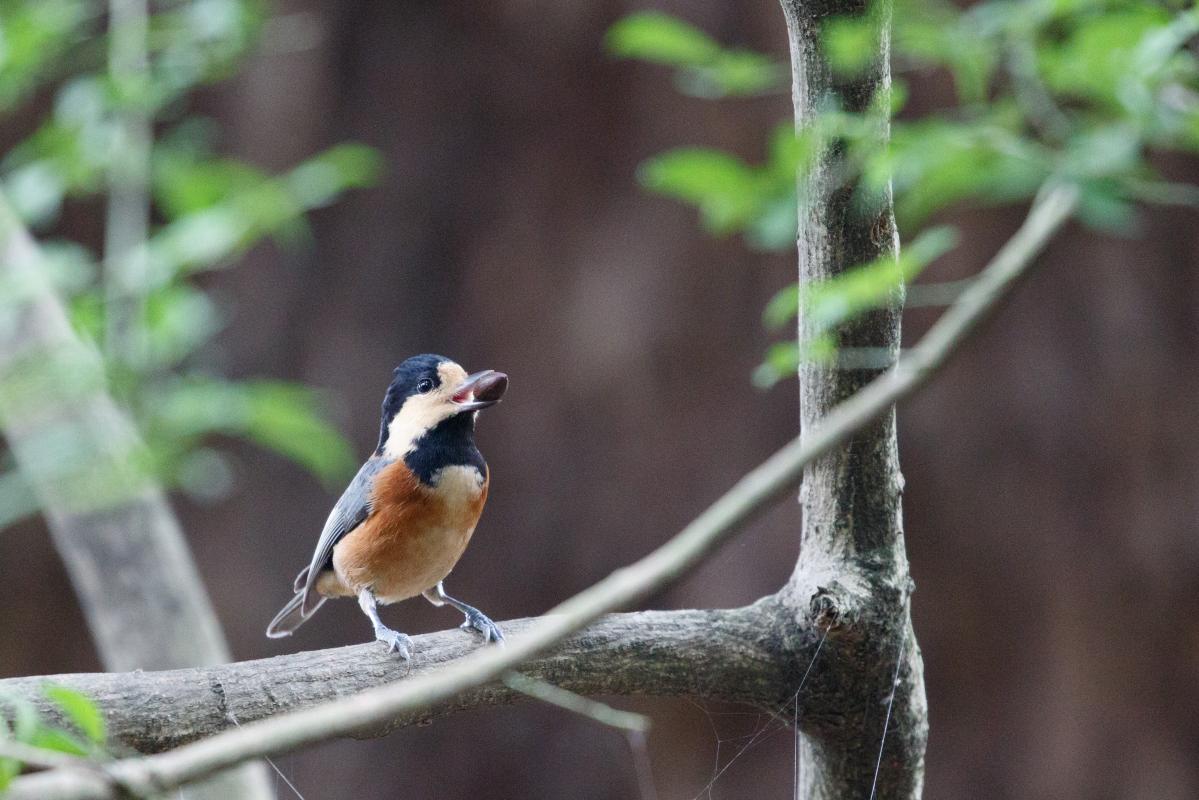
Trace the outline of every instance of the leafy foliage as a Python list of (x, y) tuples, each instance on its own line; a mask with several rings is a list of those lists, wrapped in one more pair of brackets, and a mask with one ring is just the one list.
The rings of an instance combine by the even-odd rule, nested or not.
[[(850, 81), (877, 58), (880, 19), (890, 18), (894, 83), (891, 93), (855, 114), (827, 101), (785, 147), (786, 157), (775, 155), (789, 123), (773, 133), (770, 163), (752, 168), (733, 155), (715, 150), (679, 149), (645, 162), (639, 176), (646, 189), (696, 206), (705, 228), (714, 235), (743, 234), (750, 246), (790, 250), (796, 233), (796, 209), (804, 196), (818, 155), (835, 146), (839, 155), (836, 177), (865, 207), (892, 186), (900, 235), (911, 242), (899, 260), (862, 266), (820, 287), (782, 289), (765, 311), (767, 324), (777, 329), (802, 312), (810, 342), (782, 342), (770, 349), (754, 380), (764, 386), (793, 373), (800, 360), (837, 358), (833, 330), (852, 317), (896, 300), (897, 290), (946, 249), (953, 236), (946, 228), (929, 228), (941, 213), (964, 206), (994, 206), (1026, 202), (1048, 181), (1072, 181), (1083, 189), (1078, 217), (1102, 233), (1134, 233), (1140, 206), (1151, 202), (1197, 203), (1199, 188), (1166, 184), (1155, 171), (1149, 156), (1159, 150), (1199, 151), (1199, 59), (1195, 54), (1199, 7), (1142, 0), (986, 0), (963, 9), (943, 0), (893, 0), (889, 15), (878, 5), (861, 15), (827, 18), (820, 32), (833, 72)], [(619, 21), (608, 34), (612, 53), (672, 66), (685, 91), (693, 72), (714, 64), (727, 49), (687, 24), (658, 13), (638, 13)], [(940, 70), (952, 80), (956, 103), (919, 116), (904, 114), (908, 75)], [(763, 56), (759, 75), (775, 74), (773, 88), (779, 87), (784, 66)], [(738, 94), (728, 90), (694, 93), (710, 98)], [(882, 121), (890, 122), (890, 140), (879, 142)]]
[(763, 315), (768, 328), (781, 328), (802, 313), (806, 328), (804, 341), (785, 342), (771, 348), (764, 363), (754, 372), (754, 383), (765, 388), (771, 386), (781, 376), (795, 373), (803, 359), (830, 360), (837, 356), (835, 329), (862, 314), (894, 301), (904, 285), (914, 280), (926, 266), (952, 248), (957, 240), (956, 231), (947, 225), (925, 230), (896, 257), (886, 256), (848, 270), (832, 279), (802, 288), (797, 283), (786, 287), (772, 298)]
[(676, 67), (676, 81), (681, 91), (698, 97), (718, 97), (759, 94), (776, 91), (785, 86), (786, 70), (772, 59), (753, 51), (725, 48), (697, 28), (667, 14), (651, 11), (633, 13), (615, 24), (608, 32), (607, 45), (610, 52), (623, 58), (633, 58)]
[[(28, 701), (20, 697), (7, 695), (0, 697), (0, 735), (0, 741), (7, 739), (38, 749), (69, 755), (101, 760), (109, 758), (104, 748), (107, 741), (107, 728), (101, 711), (88, 696), (67, 687), (48, 683), (43, 688), (43, 693), (57, 708), (73, 730), (52, 725), (41, 719), (36, 710)], [(21, 772), (22, 765), (17, 759), (0, 757), (0, 792)], [(3, 721), (6, 715), (12, 723)]]
[[(346, 440), (326, 421), (320, 396), (301, 386), (266, 380), (229, 381), (203, 369), (204, 355), (227, 320), (222, 304), (196, 280), (203, 272), (231, 267), (249, 250), (268, 238), (280, 247), (295, 248), (311, 241), (306, 214), (334, 202), (346, 191), (370, 185), (381, 166), (378, 154), (361, 144), (341, 143), (277, 176), (219, 153), (219, 132), (212, 121), (188, 114), (187, 96), (194, 90), (232, 75), (254, 45), (266, 19), (266, 7), (256, 0), (203, 0), (161, 3), (146, 21), (145, 62), (141, 69), (115, 71), (109, 67), (117, 32), (107, 30), (103, 5), (87, 0), (0, 0), (0, 111), (11, 112), (40, 97), (50, 101), (35, 130), (0, 158), (0, 181), (5, 198), (43, 242), (43, 270), (67, 300), (77, 330), (100, 345), (104, 361), (103, 382), (134, 415), (147, 440), (148, 451), (138, 463), (159, 478), (203, 497), (217, 497), (230, 483), (224, 454), (212, 447), (213, 435), (242, 438), (289, 458), (330, 484), (344, 478), (354, 467)], [(153, 223), (142, 241), (126, 251), (97, 253), (82, 244), (54, 238), (64, 206), (84, 203), (101, 217), (115, 177), (123, 169), (141, 176)], [(17, 472), (0, 473), (0, 526), (37, 509)], [(37, 399), (35, 380), (25, 392), (16, 373), (0, 375), (0, 396)], [(155, 135), (140, 154), (127, 129), (129, 119), (143, 119)], [(5, 303), (21, 301), (21, 287), (2, 287)], [(114, 325), (133, 330), (128, 343), (114, 340)], [(54, 354), (44, 354), (45, 369), (53, 369)], [(60, 460), (47, 451), (47, 470)]]
[(811, 155), (803, 140), (796, 137), (789, 124), (777, 128), (771, 140), (768, 162), (759, 167), (750, 166), (729, 153), (712, 149), (686, 148), (669, 151), (648, 160), (640, 167), (639, 180), (649, 190), (693, 204), (699, 209), (704, 225), (711, 233), (719, 235), (742, 230), (751, 245), (764, 249), (776, 249), (793, 243), (797, 210), (795, 176)]
[(106, 739), (106, 726), (102, 714), (94, 703), (86, 695), (63, 686), (47, 685), (44, 690), (45, 695), (59, 707), (67, 719), (71, 721), (90, 742), (96, 745), (102, 745)]

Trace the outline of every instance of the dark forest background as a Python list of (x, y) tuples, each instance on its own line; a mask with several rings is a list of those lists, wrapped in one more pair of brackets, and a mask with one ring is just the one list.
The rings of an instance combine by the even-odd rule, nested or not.
[[(680, 96), (658, 69), (605, 56), (603, 31), (638, 4), (611, 2), (299, 2), (279, 0), (276, 27), (239, 77), (195, 95), (195, 109), (221, 121), (221, 151), (279, 171), (332, 144), (351, 138), (377, 147), (388, 165), (379, 183), (311, 216), (316, 244), (299, 253), (261, 245), (239, 267), (203, 277), (233, 314), (226, 330), (200, 357), (233, 376), (296, 379), (325, 390), (337, 422), (365, 457), (377, 437), (377, 407), (393, 366), (408, 355), (429, 350), (512, 375), (505, 404), (481, 416), (478, 440), (493, 469), (492, 498), (471, 547), (447, 585), (497, 619), (537, 614), (662, 542), (748, 469), (796, 433), (797, 401), (793, 382), (762, 393), (749, 380), (770, 339), (760, 320), (764, 303), (795, 275), (794, 255), (765, 255), (700, 233), (693, 210), (641, 191), (634, 172), (644, 158), (681, 143), (717, 146), (759, 161), (766, 132), (791, 113), (787, 95), (711, 103)], [(899, 410), (907, 540), (918, 589), (911, 607), (925, 658), (931, 721), (926, 798), (1179, 798), (1199, 796), (1199, 537), (1199, 304), (1199, 230), (1192, 211), (1154, 209), (1135, 240), (1070, 230), (1048, 249), (1045, 266), (933, 385)], [(621, 735), (553, 709), (529, 705), (472, 713), (371, 741), (334, 743), (278, 762), (307, 798), (636, 797), (632, 759)], [(354, 603), (331, 603), (293, 639), (269, 642), (262, 633), (312, 546), (335, 495), (283, 457), (235, 442), (235, 493), (211, 507), (176, 497), (190, 542), (238, 659), (366, 641), (370, 631)], [(41, 523), (28, 521), (0, 535), (4, 614), (0, 618), (2, 676), (98, 670), (68, 579)], [(753, 709), (662, 700), (614, 701), (653, 714), (650, 748), (661, 798), (693, 798), (768, 718)], [(796, 559), (798, 509), (783, 503), (689, 579), (652, 600), (653, 607), (735, 606), (779, 587)], [(786, 55), (782, 14), (773, 0), (728, 3), (656, 2), (727, 42)], [(791, 731), (775, 725), (713, 784), (712, 798), (789, 796), (793, 771)], [(931, 269), (931, 279), (963, 277), (978, 269), (1019, 223), (1017, 213), (975, 212), (958, 218), (963, 244)], [(389, 623), (412, 634), (457, 625), (458, 616), (414, 600), (385, 612)], [(63, 229), (85, 243), (101, 236), (95, 207), (67, 208)], [(0, 122), (0, 146), (27, 135), (33, 112)], [(933, 81), (913, 87), (912, 114), (949, 90)], [(933, 314), (914, 310), (905, 316), (905, 341), (914, 341)], [(1183, 163), (1160, 165), (1179, 180), (1199, 177)]]

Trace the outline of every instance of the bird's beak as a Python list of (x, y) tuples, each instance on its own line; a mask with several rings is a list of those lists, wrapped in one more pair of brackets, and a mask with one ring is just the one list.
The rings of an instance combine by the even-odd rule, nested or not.
[(494, 405), (500, 401), (508, 386), (508, 375), (492, 370), (485, 370), (468, 376), (452, 397), (452, 402), (455, 403), (459, 412), (475, 411)]

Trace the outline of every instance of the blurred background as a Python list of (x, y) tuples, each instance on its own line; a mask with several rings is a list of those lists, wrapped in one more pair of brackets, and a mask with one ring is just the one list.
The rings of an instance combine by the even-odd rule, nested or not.
[[(250, 421), (260, 393), (279, 390), (293, 422), (276, 431), (245, 423), (193, 427), (187, 447), (170, 451), (173, 500), (237, 660), (366, 641), (369, 631), (354, 603), (331, 603), (293, 639), (267, 641), (262, 630), (285, 600), (346, 475), (376, 444), (379, 404), (393, 367), (409, 354), (431, 351), (512, 376), (505, 404), (480, 416), (478, 441), (493, 470), (491, 502), (449, 588), (497, 619), (537, 614), (661, 543), (797, 430), (795, 381), (760, 390), (750, 380), (774, 336), (762, 324), (762, 308), (795, 277), (794, 252), (748, 248), (738, 237), (706, 235), (691, 208), (643, 190), (637, 165), (671, 147), (702, 144), (763, 162), (769, 133), (792, 113), (785, 91), (714, 102), (680, 93), (661, 69), (605, 53), (604, 32), (642, 3), (274, 0), (237, 67), (222, 63), (170, 101), (161, 137), (176, 142), (177, 183), (157, 172), (163, 226), (209, 205), (185, 194), (209, 179), (224, 198), (245, 176), (202, 159), (237, 159), (265, 173), (296, 178), (259, 239), (242, 230), (212, 262), (229, 268), (180, 269), (181, 307), (163, 315), (209, 332), (168, 346), (138, 418), (155, 431), (192, 425), (209, 402), (241, 402)], [(926, 798), (1182, 798), (1199, 796), (1199, 537), (1199, 303), (1199, 231), (1192, 209), (1161, 208), (1144, 215), (1134, 238), (1071, 227), (1048, 248), (1043, 267), (937, 380), (899, 410), (907, 540), (917, 587), (912, 610), (925, 661), (931, 721)], [(474, 712), (365, 742), (336, 742), (278, 761), (306, 798), (637, 797), (634, 766), (622, 735), (552, 709), (531, 705)], [(654, 716), (649, 749), (661, 798), (789, 796), (793, 771), (791, 733), (752, 709), (684, 701), (614, 700)], [(0, 533), (0, 676), (99, 670), (70, 584), (42, 523), (30, 508)], [(776, 590), (788, 577), (798, 551), (798, 509), (784, 502), (684, 582), (652, 599), (652, 608), (737, 606)], [(41, 238), (102, 246), (103, 204), (68, 185), (48, 201), (13, 187), (13, 175), (46, 155), (27, 142), (62, 101), (50, 88), (29, 86), (0, 121), (8, 193)], [(654, 3), (725, 42), (786, 58), (786, 32), (775, 0), (679, 1)], [(1021, 221), (1020, 208), (947, 214), (961, 232), (960, 245), (928, 270), (933, 280), (961, 279), (980, 268)], [(458, 624), (453, 614), (413, 601), (386, 611), (388, 623), (413, 634)], [(913, 77), (907, 114), (953, 102), (943, 75)], [(1199, 180), (1196, 161), (1176, 155), (1157, 164), (1174, 181)], [(316, 190), (293, 170), (316, 157), (335, 169)], [(916, 308), (905, 315), (905, 344), (913, 343), (937, 312)], [(715, 773), (763, 726), (771, 727), (712, 784)], [(193, 411), (155, 417), (166, 398)], [(289, 441), (325, 442), (325, 458)], [(86, 329), (86, 297), (75, 308)]]

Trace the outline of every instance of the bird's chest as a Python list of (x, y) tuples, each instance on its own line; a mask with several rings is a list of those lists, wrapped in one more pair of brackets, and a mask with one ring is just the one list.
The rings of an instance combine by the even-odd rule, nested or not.
[(400, 463), (388, 474), (381, 475), (376, 484), (370, 517), (334, 549), (334, 567), (341, 581), (354, 589), (371, 588), (381, 602), (393, 602), (417, 595), (445, 578), (463, 553), (478, 521), (487, 496), (487, 479), (475, 466), (447, 466), (433, 474), (428, 484), (420, 481)]

